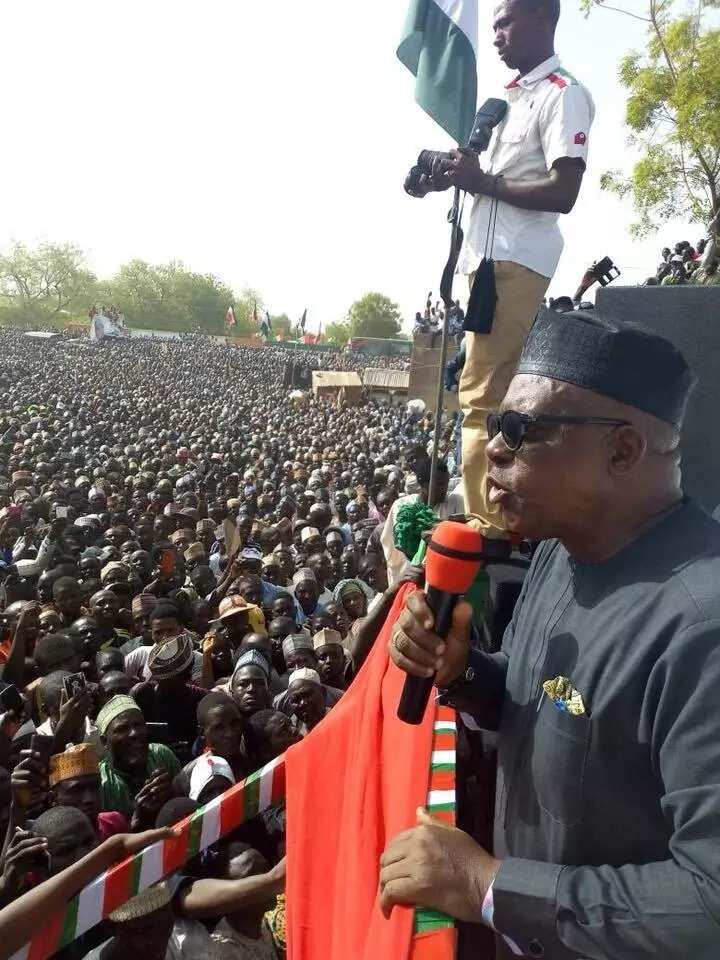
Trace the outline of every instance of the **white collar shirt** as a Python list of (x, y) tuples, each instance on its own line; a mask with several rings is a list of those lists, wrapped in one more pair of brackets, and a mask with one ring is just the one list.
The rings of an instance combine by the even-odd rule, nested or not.
[[(587, 162), (589, 135), (595, 110), (590, 92), (561, 67), (559, 57), (553, 56), (525, 75), (512, 81), (505, 90), (508, 109), (505, 119), (494, 131), (488, 151), (480, 157), (481, 166), (489, 175), (529, 181), (545, 178), (558, 159), (572, 158)], [(563, 239), (558, 225), (559, 213), (526, 210), (498, 201), (494, 237), (489, 241), (492, 202), (490, 197), (478, 195), (475, 199), (458, 265), (458, 272), (467, 275), (474, 273), (485, 255), (490, 259), (515, 262), (549, 278), (554, 274), (563, 249)]]

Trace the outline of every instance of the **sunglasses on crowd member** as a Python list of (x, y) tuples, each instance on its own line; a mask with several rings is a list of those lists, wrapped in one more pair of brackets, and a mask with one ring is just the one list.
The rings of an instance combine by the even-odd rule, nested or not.
[(489, 439), (494, 439), (500, 432), (507, 447), (514, 452), (520, 449), (527, 433), (533, 426), (545, 424), (554, 425), (595, 425), (618, 426), (630, 425), (629, 421), (625, 420), (597, 417), (554, 416), (541, 414), (533, 415), (524, 414), (513, 410), (508, 410), (501, 413), (497, 412), (490, 413), (487, 418), (487, 428)]

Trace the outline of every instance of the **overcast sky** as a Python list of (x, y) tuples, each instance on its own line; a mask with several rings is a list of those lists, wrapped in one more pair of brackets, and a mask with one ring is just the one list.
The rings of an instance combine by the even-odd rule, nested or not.
[[(0, 246), (15, 240), (73, 242), (85, 249), (91, 266), (101, 277), (111, 274), (123, 261), (137, 257), (156, 263), (178, 258), (193, 269), (214, 273), (236, 288), (255, 287), (273, 313), (287, 312), (294, 320), (308, 307), (308, 330), (344, 317), (350, 302), (372, 289), (394, 298), (408, 322), (430, 289), (437, 291), (447, 249), (447, 196), (412, 201), (402, 190), (403, 177), (420, 149), (449, 147), (447, 138), (413, 101), (413, 78), (395, 57), (408, 0), (311, 0), (192, 0), (25, 0), (0, 4), (4, 132), (0, 211)], [(645, 242), (634, 243), (627, 234), (633, 210), (599, 189), (600, 173), (627, 160), (623, 93), (616, 79), (618, 61), (627, 48), (644, 46), (642, 24), (602, 11), (585, 20), (577, 11), (578, 0), (566, 0), (557, 45), (565, 66), (591, 89), (598, 111), (590, 143), (590, 162), (579, 204), (562, 222), (567, 245), (550, 294), (572, 294), (587, 264), (609, 253), (630, 283), (637, 283), (655, 269), (661, 246), (702, 235), (698, 227), (672, 223)], [(511, 78), (494, 53), (490, 28), (492, 4), (480, 2), (479, 98), (493, 95)]]

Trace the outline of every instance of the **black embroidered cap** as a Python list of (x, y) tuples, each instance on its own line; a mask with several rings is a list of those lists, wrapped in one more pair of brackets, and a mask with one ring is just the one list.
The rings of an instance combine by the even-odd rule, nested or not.
[(613, 321), (590, 312), (576, 311), (564, 313), (541, 312), (527, 338), (516, 373), (537, 375), (570, 383), (612, 398), (681, 428), (688, 401), (697, 380), (681, 352), (668, 340), (640, 325)]

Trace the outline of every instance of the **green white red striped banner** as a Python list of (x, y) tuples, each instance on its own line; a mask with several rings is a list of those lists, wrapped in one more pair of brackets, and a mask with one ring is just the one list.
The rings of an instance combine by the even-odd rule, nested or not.
[[(455, 711), (448, 707), (437, 705), (434, 726), (427, 804), (427, 810), (434, 817), (450, 825), (455, 825), (456, 817), (456, 750), (457, 728)], [(454, 926), (454, 920), (440, 913), (430, 910), (418, 909), (415, 914), (415, 934), (423, 934)]]
[(114, 910), (142, 891), (177, 870), (194, 857), (243, 823), (285, 798), (285, 778), (284, 757), (279, 757), (197, 811), (177, 825), (174, 836), (151, 846), (115, 866), (88, 885), (25, 946), (14, 955), (10, 960), (44, 960), (92, 928)]
[[(122, 862), (94, 880), (66, 905), (66, 909), (51, 919), (25, 947), (15, 953), (10, 960), (45, 960), (99, 923), (110, 913), (136, 895), (182, 867), (188, 861), (243, 823), (285, 799), (285, 774), (284, 757), (279, 757), (200, 809), (177, 825), (174, 836), (151, 846)], [(454, 825), (456, 800), (455, 792), (456, 731), (455, 710), (437, 705), (434, 726), (427, 808), (434, 817)], [(417, 936), (453, 928), (455, 922), (447, 916), (429, 910), (416, 910), (415, 931)]]

